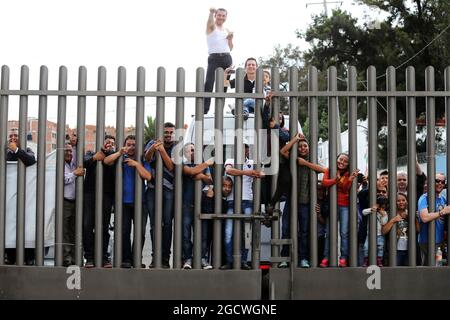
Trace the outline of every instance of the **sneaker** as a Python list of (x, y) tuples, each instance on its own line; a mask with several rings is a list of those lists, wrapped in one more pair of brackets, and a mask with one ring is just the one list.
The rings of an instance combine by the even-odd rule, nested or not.
[(321, 262), (319, 266), (323, 268), (324, 268), (328, 267), (329, 263), (329, 260), (326, 258), (324, 258)]
[(192, 261), (190, 260), (186, 260), (183, 266), (183, 269), (188, 270), (192, 269)]
[(202, 267), (202, 269), (207, 270), (211, 270), (213, 267), (208, 263), (206, 259), (202, 259), (201, 265)]
[(162, 263), (162, 267), (165, 269), (170, 269), (171, 267), (168, 259), (163, 259)]
[(378, 267), (382, 267), (384, 266), (383, 263), (383, 258), (381, 257), (377, 257), (377, 265)]
[(308, 261), (309, 260), (303, 259), (300, 261), (300, 267), (303, 268), (310, 268), (310, 265)]
[(88, 259), (85, 264), (84, 267), (87, 268), (94, 268), (94, 264), (93, 260), (89, 259)]
[(152, 261), (149, 266), (150, 270), (151, 269), (155, 267), (154, 265), (154, 261)]
[(227, 263), (227, 264), (222, 265), (219, 269), (222, 270), (228, 270), (232, 269), (232, 265)]
[(251, 270), (251, 266), (244, 262), (242, 263), (241, 264), (241, 270)]
[(103, 262), (103, 268), (111, 268), (113, 267), (112, 263), (108, 260), (104, 261)]
[(288, 262), (282, 261), (284, 262), (282, 262), (278, 264), (278, 268), (288, 268), (289, 266)]
[(121, 267), (122, 268), (130, 269), (132, 266), (133, 265), (129, 262), (122, 262)]
[(341, 258), (340, 260), (339, 258), (339, 267), (347, 267), (347, 260), (345, 258)]

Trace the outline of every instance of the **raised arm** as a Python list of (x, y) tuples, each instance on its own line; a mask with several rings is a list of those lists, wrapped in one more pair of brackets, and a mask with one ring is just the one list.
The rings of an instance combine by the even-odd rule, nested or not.
[(214, 15), (216, 13), (216, 9), (214, 8), (210, 8), (210, 10), (207, 22), (206, 33), (207, 35), (214, 31), (215, 26)]
[(324, 173), (326, 170), (327, 169), (317, 164), (312, 163), (300, 157), (298, 157), (297, 160), (298, 160), (298, 164), (302, 166), (305, 166), (316, 172), (320, 173)]
[(106, 157), (105, 157), (104, 161), (103, 161), (105, 165), (112, 166), (117, 160), (117, 159), (125, 153), (126, 147), (122, 147), (116, 152)]
[(284, 146), (283, 147), (280, 151), (280, 152), (286, 159), (289, 158), (289, 152), (296, 142), (297, 143), (300, 139), (300, 134), (297, 134), (294, 138), (289, 141), (289, 143)]
[(35, 160), (34, 152), (30, 149), (28, 147), (26, 151), (22, 149), (19, 148), (17, 152), (17, 155), (20, 160), (26, 165), (24, 166), (30, 166), (36, 163), (36, 158)]
[(157, 152), (158, 150), (162, 158), (164, 164), (169, 171), (173, 172), (174, 168), (174, 164), (172, 160), (168, 154), (167, 153), (163, 145), (162, 144), (157, 147)]
[(211, 158), (206, 161), (194, 167), (190, 167), (186, 165), (183, 166), (183, 174), (190, 176), (195, 176), (203, 172), (205, 169), (214, 164), (214, 158)]
[(152, 179), (152, 175), (151, 174), (142, 164), (137, 161), (129, 158), (124, 160), (124, 164), (125, 162), (128, 166), (133, 167), (135, 168), (141, 178), (146, 180), (149, 181)]

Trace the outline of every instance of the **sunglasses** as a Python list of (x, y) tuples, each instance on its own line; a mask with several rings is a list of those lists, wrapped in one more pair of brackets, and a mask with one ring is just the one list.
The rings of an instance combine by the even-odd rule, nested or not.
[(440, 183), (444, 185), (446, 184), (446, 181), (445, 180), (435, 179), (436, 184), (437, 183)]

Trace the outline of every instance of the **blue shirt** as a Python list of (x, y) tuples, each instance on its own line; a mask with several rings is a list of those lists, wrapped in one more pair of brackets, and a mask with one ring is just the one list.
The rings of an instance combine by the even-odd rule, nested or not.
[[(123, 163), (123, 203), (128, 204), (134, 204), (135, 196), (135, 179), (136, 169), (133, 167), (128, 166), (126, 163)], [(151, 169), (149, 163), (143, 160), (142, 164), (147, 171), (151, 172)], [(144, 192), (145, 188), (143, 188)]]
[[(195, 181), (193, 177), (187, 175), (183, 175), (183, 199), (184, 203), (189, 203), (193, 204), (194, 200), (195, 190)], [(186, 163), (182, 165), (192, 168), (193, 168), (198, 165), (191, 163)], [(207, 168), (201, 172), (207, 175), (211, 173), (208, 166)], [(206, 185), (202, 181), (202, 186)]]
[[(428, 223), (425, 223), (421, 220), (420, 213), (423, 209), (428, 208), (428, 203), (427, 192), (419, 198), (418, 204), (419, 220), (420, 226), (420, 230), (418, 242), (422, 244), (428, 243)], [(444, 236), (444, 217), (440, 217), (439, 219), (435, 220), (436, 235), (435, 242), (439, 243), (443, 242)], [(436, 198), (436, 212), (444, 208), (446, 204), (446, 199), (442, 196)]]

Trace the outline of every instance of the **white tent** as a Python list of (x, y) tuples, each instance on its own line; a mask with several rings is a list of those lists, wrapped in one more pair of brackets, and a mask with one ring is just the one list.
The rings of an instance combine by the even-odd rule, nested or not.
[[(53, 246), (55, 238), (54, 226), (55, 224), (55, 201), (56, 187), (55, 183), (56, 179), (56, 152), (52, 152), (47, 156), (46, 163), (45, 200), (44, 237), (44, 246)], [(16, 244), (16, 217), (17, 195), (17, 162), (7, 162), (6, 201), (6, 242), (5, 244), (6, 248), (15, 248)], [(25, 220), (25, 248), (35, 248), (35, 242), (36, 208), (36, 192), (37, 170), (37, 164), (26, 168)]]

